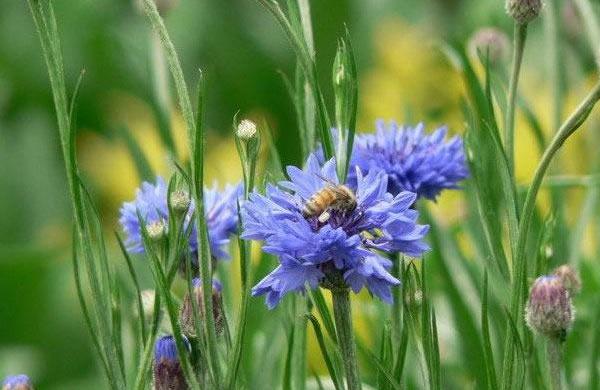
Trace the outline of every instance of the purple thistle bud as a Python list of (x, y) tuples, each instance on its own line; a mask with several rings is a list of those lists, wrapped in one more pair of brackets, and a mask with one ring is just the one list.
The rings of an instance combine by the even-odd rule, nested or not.
[[(222, 284), (217, 280), (213, 278), (212, 287), (213, 316), (217, 333), (221, 334), (224, 328), (224, 320), (222, 298)], [(194, 323), (194, 317), (193, 306), (189, 294), (186, 294), (180, 312), (180, 321), (182, 332), (189, 337), (196, 337), (196, 329)], [(193, 291), (193, 295), (198, 307), (198, 314), (201, 322), (204, 318), (204, 309), (202, 299), (202, 286), (200, 278), (195, 278), (192, 282), (194, 287)]]
[(507, 0), (506, 5), (506, 10), (509, 15), (514, 18), (517, 23), (521, 25), (526, 25), (537, 17), (540, 13), (543, 5), (541, 0)]
[(502, 62), (508, 57), (510, 50), (510, 45), (508, 37), (502, 30), (492, 27), (486, 27), (476, 31), (469, 41), (469, 51), (476, 58), (481, 55), (489, 60), (490, 64), (497, 64)]
[(568, 290), (563, 286), (560, 278), (556, 276), (543, 276), (536, 279), (531, 289), (525, 315), (528, 326), (533, 330), (548, 337), (563, 339), (574, 318), (574, 312)]
[(22, 375), (7, 376), (4, 380), (2, 384), (2, 390), (33, 390), (33, 386), (28, 376), (21, 374)]
[[(155, 390), (187, 390), (189, 387), (186, 381), (179, 359), (174, 337), (170, 335), (162, 337), (156, 341), (154, 353), (154, 358), (153, 369)], [(184, 337), (184, 340), (189, 349), (188, 341)]]
[(561, 281), (561, 282), (570, 295), (576, 294), (580, 291), (581, 287), (581, 282), (579, 274), (575, 269), (565, 263), (554, 270), (553, 275), (557, 276)]

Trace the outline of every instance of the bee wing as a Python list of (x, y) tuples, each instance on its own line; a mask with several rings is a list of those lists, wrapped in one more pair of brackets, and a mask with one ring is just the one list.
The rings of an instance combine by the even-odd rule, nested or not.
[(320, 174), (316, 174), (317, 178), (318, 177), (326, 183), (330, 187), (337, 187), (339, 184), (336, 183), (332, 181), (332, 180), (325, 177)]

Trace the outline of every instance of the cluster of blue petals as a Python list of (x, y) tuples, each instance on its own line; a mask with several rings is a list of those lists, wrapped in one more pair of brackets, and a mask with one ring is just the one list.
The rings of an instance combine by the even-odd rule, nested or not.
[[(176, 344), (174, 336), (170, 335), (166, 335), (161, 337), (156, 341), (155, 345), (154, 354), (154, 358), (155, 362), (160, 362), (164, 361), (171, 362), (178, 362), (179, 360)], [(191, 349), (189, 342), (186, 337), (182, 335), (182, 337), (188, 351)]]
[(22, 375), (14, 375), (6, 377), (2, 383), (2, 390), (25, 390), (32, 389), (32, 384), (29, 377), (26, 375), (20, 374)]
[(389, 303), (392, 299), (390, 287), (401, 283), (388, 272), (392, 264), (379, 251), (391, 253), (399, 252), (411, 256), (419, 256), (429, 248), (422, 240), (429, 227), (417, 224), (417, 211), (410, 208), (416, 198), (416, 194), (404, 191), (392, 196), (388, 191), (388, 177), (384, 172), (372, 169), (364, 176), (358, 168), (354, 172), (357, 207), (350, 212), (331, 211), (331, 217), (325, 222), (320, 222), (317, 216), (305, 218), (302, 211), (307, 201), (326, 186), (339, 183), (334, 159), (321, 165), (315, 155), (309, 155), (304, 171), (291, 165), (286, 169), (290, 180), (267, 186), (265, 195), (253, 193), (243, 207), (243, 239), (264, 241), (263, 250), (278, 257), (280, 265), (253, 288), (253, 296), (266, 294), (266, 303), (269, 308), (275, 307), (287, 292), (303, 292), (306, 284), (315, 289), (332, 270), (342, 276), (346, 285), (356, 293), (365, 287), (374, 295)]
[[(387, 126), (383, 121), (378, 121), (376, 125), (376, 132), (356, 135), (350, 166), (358, 166), (364, 173), (373, 170), (382, 170), (388, 175), (388, 191), (394, 195), (404, 191), (409, 191), (417, 194), (419, 198), (435, 199), (444, 189), (456, 189), (460, 181), (468, 177), (468, 170), (465, 157), (463, 141), (458, 135), (446, 140), (447, 128), (442, 127), (429, 134), (424, 131), (424, 126), (420, 124), (413, 128), (409, 127), (400, 127), (393, 121)], [(349, 179), (351, 183), (357, 179), (351, 169)]]
[[(144, 249), (138, 212), (145, 221), (149, 224), (161, 221), (167, 226), (169, 214), (168, 201), (168, 187), (163, 178), (157, 176), (156, 183), (144, 182), (137, 191), (135, 200), (124, 203), (120, 211), (120, 222), (126, 235), (126, 244), (129, 251), (133, 253), (143, 253)], [(230, 236), (236, 232), (238, 221), (237, 203), (242, 193), (242, 185), (227, 185), (223, 191), (219, 191), (216, 184), (212, 188), (204, 190), (205, 213), (211, 252), (212, 256), (217, 259), (229, 259), (228, 249)], [(194, 205), (192, 201), (186, 217), (186, 223), (193, 222), (189, 242), (190, 250), (196, 253), (198, 244), (195, 224), (192, 220), (192, 215), (194, 211)]]

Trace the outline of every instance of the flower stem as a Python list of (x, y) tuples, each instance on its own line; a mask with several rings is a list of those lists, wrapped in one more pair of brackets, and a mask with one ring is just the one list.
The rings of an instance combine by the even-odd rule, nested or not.
[[(392, 289), (393, 298), (392, 311), (392, 336), (394, 341), (394, 345), (399, 346), (400, 342), (402, 326), (402, 307), (403, 303), (401, 286), (397, 286)], [(392, 275), (399, 280), (401, 280), (401, 263), (403, 259), (401, 252), (393, 255), (392, 262), (393, 262), (392, 271)]]
[(352, 322), (350, 297), (348, 289), (332, 289), (333, 308), (336, 326), (337, 335), (341, 350), (344, 364), (348, 390), (361, 390), (361, 384), (358, 369)]
[(549, 367), (549, 371), (551, 387), (552, 390), (562, 390), (561, 377), (562, 346), (562, 341), (557, 337), (549, 337), (547, 341), (547, 356)]
[(527, 33), (527, 25), (522, 25), (515, 22), (514, 35), (514, 44), (513, 61), (509, 85), (506, 115), (505, 120), (505, 146), (508, 159), (509, 167), (512, 176), (514, 176), (514, 132), (515, 112), (517, 89), (522, 61)]

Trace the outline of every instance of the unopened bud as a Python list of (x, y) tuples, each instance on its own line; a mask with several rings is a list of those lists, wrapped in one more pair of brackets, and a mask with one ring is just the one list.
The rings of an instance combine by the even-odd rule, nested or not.
[(237, 137), (244, 141), (248, 141), (255, 137), (257, 133), (257, 128), (256, 124), (252, 121), (247, 119), (243, 119), (238, 125), (236, 133)]
[(177, 190), (172, 193), (170, 199), (170, 204), (174, 212), (183, 213), (187, 212), (190, 206), (191, 202), (188, 192), (181, 190)]
[(26, 375), (15, 375), (13, 376), (9, 376), (5, 378), (2, 384), (2, 390), (33, 390), (33, 386), (28, 376)]
[(476, 57), (481, 55), (487, 58), (491, 64), (496, 64), (505, 60), (508, 56), (510, 49), (510, 44), (507, 35), (501, 30), (491, 27), (487, 27), (476, 31), (469, 41), (469, 50), (472, 55)]
[(509, 15), (514, 18), (517, 23), (521, 25), (525, 25), (535, 19), (540, 14), (543, 4), (541, 0), (507, 0), (506, 5), (506, 10)]
[(578, 272), (569, 265), (565, 264), (560, 266), (554, 270), (553, 274), (559, 278), (565, 288), (571, 296), (578, 293), (581, 288), (581, 281)]
[[(178, 354), (175, 339), (171, 334), (160, 338), (156, 341), (154, 353), (153, 371), (154, 377), (154, 390), (186, 390), (189, 388), (182, 369)], [(188, 340), (184, 336), (184, 341), (189, 349)]]
[(158, 220), (151, 223), (146, 226), (147, 233), (149, 238), (154, 242), (161, 242), (166, 235), (166, 226), (162, 220)]
[(149, 320), (154, 316), (155, 302), (156, 297), (154, 290), (149, 289), (141, 291), (141, 297), (142, 307), (143, 313), (141, 313), (145, 319)]
[(525, 315), (527, 324), (531, 329), (543, 335), (562, 339), (566, 336), (566, 332), (572, 323), (574, 318), (574, 311), (568, 291), (563, 285), (559, 277), (555, 276), (542, 276), (535, 281), (531, 289)]
[[(194, 318), (193, 305), (189, 294), (187, 294), (184, 299), (181, 309), (180, 316), (180, 324), (183, 333), (189, 337), (196, 337), (196, 329), (194, 323)], [(216, 330), (218, 334), (222, 333), (224, 326), (224, 321), (221, 291), (222, 287), (219, 281), (213, 279), (212, 286), (212, 294), (213, 316)], [(204, 320), (204, 308), (202, 300), (202, 286), (201, 281), (198, 277), (192, 280), (193, 286), (193, 297), (198, 308), (198, 314), (200, 322)]]

